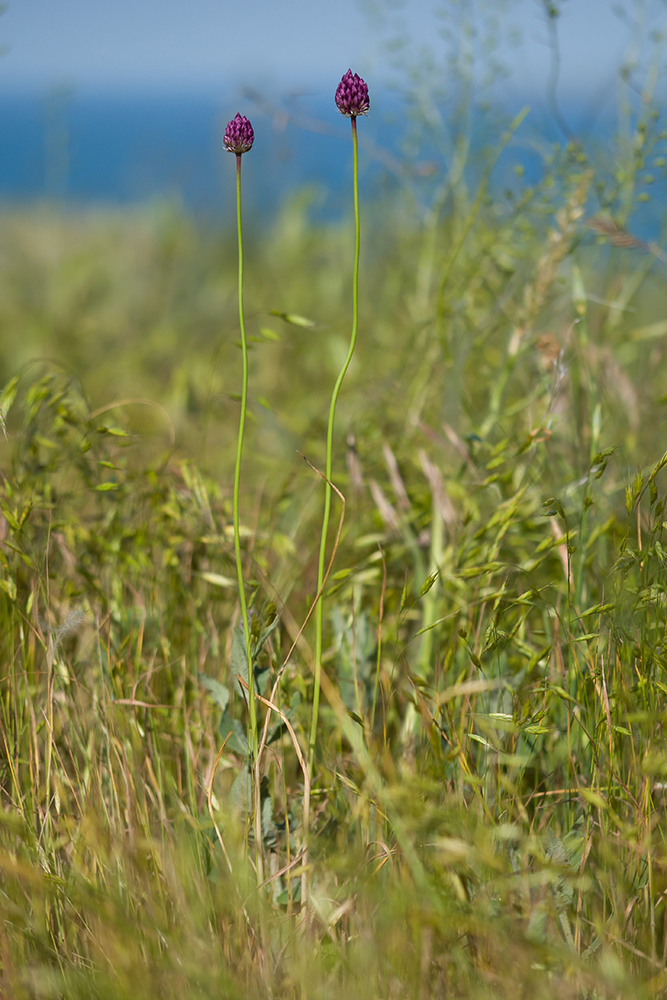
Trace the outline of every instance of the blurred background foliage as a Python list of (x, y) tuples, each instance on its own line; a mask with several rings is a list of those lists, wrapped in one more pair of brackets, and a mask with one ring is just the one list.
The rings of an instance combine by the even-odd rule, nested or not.
[[(501, 115), (486, 148), (473, 143), (475, 95), (464, 15), (454, 34), (451, 87), (469, 113), (451, 116), (444, 97), (416, 72), (408, 80), (411, 112), (401, 186), (363, 203), (360, 343), (339, 402), (334, 469), (347, 506), (326, 600), (325, 705), (318, 739), (310, 832), (302, 829), (303, 775), (293, 741), (306, 748), (311, 686), (310, 625), (299, 631), (314, 598), (322, 482), (300, 453), (321, 469), (330, 386), (346, 349), (351, 297), (351, 218), (318, 219), (312, 189), (294, 193), (271, 223), (248, 226), (246, 284), (252, 414), (244, 459), (242, 520), (257, 689), (273, 701), (261, 787), (261, 846), (253, 843), (231, 518), (231, 489), (240, 379), (234, 234), (169, 202), (120, 211), (72, 212), (53, 205), (3, 212), (0, 233), (1, 512), (0, 849), (0, 981), (6, 997), (428, 996), (654, 997), (667, 989), (664, 697), (667, 545), (664, 540), (665, 266), (661, 201), (645, 202), (647, 169), (659, 170), (666, 133), (651, 95), (651, 63), (639, 99), (622, 104), (616, 135), (544, 142), (542, 167), (532, 182), (520, 161), (505, 185), (489, 172), (524, 126)], [(415, 169), (440, 135), (447, 171)], [(260, 850), (267, 880), (258, 890), (251, 860)], [(655, 215), (649, 232), (640, 210), (648, 203)]]

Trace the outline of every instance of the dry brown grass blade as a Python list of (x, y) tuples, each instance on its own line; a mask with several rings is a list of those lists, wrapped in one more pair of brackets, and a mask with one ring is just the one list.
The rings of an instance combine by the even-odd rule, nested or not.
[(609, 216), (601, 215), (596, 215), (588, 220), (587, 225), (591, 230), (599, 235), (604, 236), (609, 242), (613, 246), (625, 249), (640, 249), (644, 250), (648, 249), (647, 244), (635, 237), (613, 219)]
[(225, 739), (217, 754), (210, 776), (207, 788), (207, 801), (209, 813), (219, 842), (230, 872), (234, 871), (223, 839), (213, 813), (212, 800), (212, 793), (213, 783), (218, 765), (226, 745), (232, 734), (231, 731)]

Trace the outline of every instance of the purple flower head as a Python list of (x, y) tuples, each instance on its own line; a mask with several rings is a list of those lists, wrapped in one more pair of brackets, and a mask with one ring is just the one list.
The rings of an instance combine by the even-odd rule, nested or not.
[(234, 119), (228, 123), (224, 134), (223, 143), (226, 150), (235, 153), (239, 155), (250, 150), (254, 141), (254, 132), (250, 121), (245, 117), (237, 113)]
[(348, 117), (356, 117), (368, 112), (370, 105), (367, 85), (359, 75), (349, 70), (341, 79), (337, 88), (335, 96), (336, 105), (341, 113)]

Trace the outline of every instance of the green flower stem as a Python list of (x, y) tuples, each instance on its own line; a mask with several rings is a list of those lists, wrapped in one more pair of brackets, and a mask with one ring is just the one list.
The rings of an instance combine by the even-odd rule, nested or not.
[[(334, 387), (330, 404), (327, 434), (325, 499), (319, 557), (317, 587), (317, 593), (321, 590), (324, 578), (327, 541), (331, 503), (332, 457), (335, 414), (338, 397), (342, 383), (351, 361), (357, 339), (358, 319), (358, 287), (360, 244), (359, 200), (358, 189), (358, 149), (356, 116), (352, 116), (353, 168), (354, 211), (355, 223), (355, 250), (353, 280), (353, 308), (352, 331), (347, 355)], [(324, 595), (320, 594), (315, 613), (315, 652), (314, 683), (311, 729), (309, 745), (308, 768), (311, 778), (316, 743), (320, 697), (321, 677)]]
[(234, 481), (233, 508), (234, 536), (235, 553), (241, 611), (248, 672), (249, 742), (251, 761), (253, 765), (257, 758), (258, 738), (256, 704), (252, 663), (249, 625), (243, 577), (243, 568), (240, 545), (239, 502), (240, 477), (247, 406), (248, 370), (248, 358), (243, 305), (243, 253), (241, 203), (241, 164), (242, 154), (237, 154), (236, 188), (237, 194), (238, 266), (238, 293), (242, 356), (242, 386), (241, 409), (237, 442), (237, 450)]

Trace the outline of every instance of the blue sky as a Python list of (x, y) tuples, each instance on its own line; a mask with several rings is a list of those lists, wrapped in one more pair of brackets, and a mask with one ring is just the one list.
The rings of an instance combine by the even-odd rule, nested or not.
[[(80, 91), (216, 91), (243, 84), (290, 86), (316, 89), (338, 78), (350, 65), (374, 80), (386, 76), (389, 63), (385, 42), (392, 37), (411, 38), (417, 53), (424, 44), (443, 49), (431, 0), (112, 0), (10, 0), (0, 22), (0, 43), (8, 48), (0, 63), (0, 92), (42, 89), (65, 82)], [(628, 21), (616, 15), (614, 0), (563, 0), (559, 29), (562, 47), (561, 93), (613, 87), (617, 68), (632, 36)], [(545, 88), (549, 65), (546, 24), (540, 0), (487, 0), (473, 5), (497, 18), (501, 37), (500, 56), (513, 65), (514, 87), (537, 94)], [(667, 13), (663, 0), (627, 1), (624, 5), (629, 14), (644, 7), (652, 24)]]

